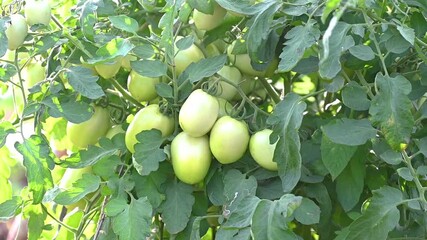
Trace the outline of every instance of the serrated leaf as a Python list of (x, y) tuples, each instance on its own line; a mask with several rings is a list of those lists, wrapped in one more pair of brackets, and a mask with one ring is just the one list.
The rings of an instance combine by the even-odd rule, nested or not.
[(38, 205), (29, 205), (25, 207), (24, 212), (25, 210), (24, 215), (28, 215), (28, 240), (38, 240), (40, 237), (44, 229), (43, 228), (45, 224), (44, 221), (45, 221), (47, 217), (47, 213), (43, 210), (41, 205), (40, 204)]
[(373, 59), (375, 58), (375, 54), (372, 49), (371, 47), (364, 45), (357, 45), (350, 48), (349, 47), (349, 52), (354, 56), (359, 59), (364, 61), (368, 61)]
[(159, 77), (167, 75), (167, 65), (162, 62), (158, 60), (141, 60), (139, 61), (132, 61), (131, 64), (132, 69), (140, 75), (148, 77), (153, 77), (151, 78)]
[(174, 27), (175, 17), (177, 16), (180, 6), (178, 3), (172, 2), (167, 2), (165, 6), (161, 10), (165, 12), (162, 17), (161, 17), (158, 23), (159, 28), (162, 29), (161, 37), (160, 42), (160, 47), (165, 49), (165, 54), (166, 62), (171, 64), (174, 57), (174, 45), (170, 43), (174, 42), (173, 41)]
[(397, 26), (397, 29), (403, 38), (412, 45), (414, 45), (415, 39), (415, 33), (414, 29), (404, 26)]
[(342, 234), (344, 234), (346, 240), (371, 239), (387, 239), (388, 233), (396, 227), (399, 221), (400, 215), (397, 205), (401, 203), (403, 197), (401, 192), (397, 189), (388, 186), (384, 186), (378, 190), (373, 191), (373, 196), (369, 205), (363, 215), (358, 218), (348, 226), (348, 228), (344, 233), (340, 233), (337, 238), (343, 237)]
[(166, 200), (162, 203), (161, 208), (161, 215), (165, 225), (166, 230), (170, 233), (175, 234), (182, 231), (186, 227), (191, 215), (192, 207), (195, 202), (195, 198), (192, 194), (193, 190), (192, 186), (181, 182), (177, 182), (176, 180), (171, 180), (173, 181), (167, 183), (166, 188)]
[(188, 74), (188, 76), (189, 80), (193, 83), (197, 82), (202, 79), (206, 77), (209, 77), (213, 75), (219, 71), (225, 64), (227, 59), (227, 56), (223, 54), (224, 55), (220, 55), (200, 60), (200, 61), (193, 63), (192, 63), (187, 67), (183, 73), (184, 74)]
[(136, 169), (140, 175), (145, 176), (158, 169), (160, 163), (166, 159), (166, 155), (163, 149), (160, 148), (164, 140), (160, 131), (156, 129), (151, 129), (153, 130), (143, 131), (135, 136), (138, 141), (135, 145), (135, 153), (133, 156), (133, 162)]
[(141, 198), (137, 200), (132, 198), (130, 204), (126, 204), (124, 207), (124, 211), (112, 218), (112, 227), (114, 232), (118, 235), (120, 239), (126, 240), (143, 239), (148, 238), (151, 234), (152, 208), (147, 198)]
[(270, 5), (272, 1), (268, 1), (260, 2), (254, 5), (254, 2), (249, 0), (216, 0), (217, 3), (222, 7), (233, 12), (241, 14), (246, 16), (253, 15), (254, 15), (260, 12), (264, 9), (265, 9), (265, 5)]
[(274, 136), (279, 136), (279, 140), (277, 143), (274, 154), (273, 161), (277, 162), (278, 166), (278, 172), (282, 182), (283, 192), (290, 192), (296, 185), (300, 179), (301, 173), (301, 159), (300, 148), (301, 144), (298, 132), (302, 122), (303, 114), (307, 106), (305, 102), (301, 101), (301, 96), (290, 92), (282, 101), (276, 105), (272, 115), (268, 118), (267, 123), (274, 125), (273, 130)]
[(3, 62), (1, 62), (0, 65), (0, 81), (5, 82), (9, 81), (14, 76), (17, 74), (17, 70), (15, 66), (12, 64), (7, 63)]
[(63, 44), (67, 42), (65, 41), (67, 40), (61, 39), (62, 33), (62, 31), (58, 31), (53, 33), (42, 36), (38, 41), (36, 41), (30, 51), (31, 56), (33, 56), (44, 53), (55, 47)]
[(325, 78), (330, 79), (334, 78), (341, 70), (341, 65), (340, 58), (342, 53), (354, 45), (354, 41), (351, 36), (347, 36), (347, 32), (351, 29), (351, 25), (343, 22), (338, 22), (329, 35), (325, 34), (322, 40), (322, 48), (320, 52), (319, 72), (321, 77)]
[(372, 101), (369, 111), (373, 124), (380, 127), (381, 131), (384, 135), (387, 142), (394, 150), (400, 150), (400, 144), (408, 142), (414, 123), (414, 119), (411, 112), (412, 104), (407, 95), (411, 92), (411, 85), (409, 81), (401, 75), (397, 75), (396, 77), (391, 77), (385, 76), (380, 73), (378, 73), (375, 80), (378, 87), (379, 91)]
[[(344, 145), (353, 146), (363, 145), (365, 143), (370, 139), (376, 137), (376, 130), (371, 125), (370, 121), (367, 119), (361, 119), (359, 120), (355, 119), (351, 119), (343, 118), (341, 119), (336, 119), (329, 122), (328, 124), (321, 127), (322, 131), (328, 138), (330, 140), (335, 143)], [(346, 134), (342, 134), (344, 130)]]
[(164, 98), (172, 102), (173, 100), (173, 89), (170, 85), (161, 82), (161, 83), (156, 84), (155, 88), (157, 93), (159, 96)]
[(96, 56), (88, 60), (88, 64), (93, 64), (104, 63), (112, 61), (119, 57), (123, 57), (127, 55), (134, 47), (134, 45), (127, 39), (117, 38), (115, 38), (110, 41), (101, 47), (96, 51)]
[(87, 174), (83, 174), (81, 179), (79, 179), (74, 183), (70, 189), (66, 189), (66, 190), (59, 193), (54, 200), (57, 203), (63, 205), (69, 205), (77, 202), (82, 199), (88, 194), (94, 192), (98, 189), (101, 182), (101, 181), (100, 177), (92, 174), (86, 173)]
[(79, 20), (80, 22), (80, 26), (82, 27), (82, 31), (85, 37), (93, 42), (95, 33), (94, 26), (96, 22), (96, 11), (98, 7), (94, 1), (90, 0), (84, 2), (81, 8), (81, 12)]
[(315, 21), (309, 21), (306, 25), (302, 26), (296, 26), (286, 33), (285, 37), (288, 41), (285, 41), (283, 49), (280, 55), (280, 60), (278, 68), (279, 72), (285, 72), (289, 71), (294, 68), (304, 55), (305, 50), (313, 45), (318, 40), (320, 36), (320, 32), (317, 25), (315, 25)]
[(25, 139), (23, 143), (15, 142), (15, 147), (18, 152), (22, 154), (23, 158), (23, 165), (25, 166), (29, 189), (33, 194), (33, 203), (36, 204), (41, 203), (43, 197), (47, 190), (51, 189), (53, 187), (53, 183), (52, 176), (50, 170), (54, 165), (52, 154), (48, 143), (45, 139), (40, 136), (33, 135), (26, 139)]
[(258, 204), (261, 200), (257, 197), (252, 195), (248, 195), (242, 199), (237, 203), (238, 205), (236, 209), (230, 214), (226, 222), (221, 225), (221, 227), (230, 228), (244, 228), (250, 226), (251, 222), (252, 216)]
[(90, 99), (97, 99), (105, 95), (101, 87), (97, 84), (98, 76), (94, 75), (91, 69), (79, 66), (72, 66), (65, 72), (65, 76), (68, 80), (70, 85), (78, 92), (84, 96)]
[(80, 123), (89, 120), (93, 114), (93, 110), (87, 102), (77, 101), (77, 97), (72, 95), (57, 95), (59, 96), (52, 95), (47, 96), (41, 103), (46, 106), (48, 110), (49, 115), (55, 118), (62, 117), (69, 121), (73, 123)]
[(135, 183), (129, 174), (127, 174), (120, 178), (118, 176), (114, 176), (109, 179), (107, 183), (107, 185), (110, 191), (112, 191), (112, 195), (111, 193), (112, 198), (120, 198), (127, 199), (128, 195), (128, 191), (129, 192), (134, 188), (135, 184)]
[(235, 169), (231, 169), (225, 174), (223, 179), (224, 187), (224, 195), (226, 199), (226, 203), (225, 206), (229, 212), (234, 212), (238, 207), (240, 201), (247, 196), (254, 195), (256, 194), (257, 184), (255, 177), (251, 176), (247, 177), (246, 175)]
[(338, 200), (343, 208), (346, 212), (350, 211), (352, 208), (356, 206), (363, 191), (365, 174), (366, 173), (365, 164), (366, 152), (364, 148), (360, 148), (354, 155), (347, 166), (337, 178), (336, 181), (336, 188), (337, 196)]
[(321, 149), (322, 161), (325, 166), (328, 170), (331, 175), (333, 180), (342, 172), (347, 165), (350, 160), (357, 150), (357, 146), (349, 146), (335, 143), (328, 139), (326, 135), (323, 135), (321, 145)]
[(0, 122), (0, 148), (2, 148), (6, 142), (6, 139), (8, 135), (16, 132), (15, 128), (12, 124), (12, 123), (6, 121), (4, 122)]
[(23, 203), (22, 199), (18, 196), (11, 197), (13, 198), (2, 203), (0, 203), (0, 221), (6, 221), (12, 218), (17, 214), (21, 207)]
[(137, 29), (138, 31), (139, 26), (138, 22), (134, 19), (125, 15), (119, 15), (117, 16), (109, 16), (108, 18), (113, 25), (115, 27), (121, 30), (126, 31), (132, 33), (136, 33)]
[(364, 88), (354, 81), (351, 81), (344, 87), (341, 93), (342, 95), (342, 100), (344, 104), (345, 105), (350, 108), (359, 111), (364, 111), (369, 109), (371, 103), (369, 99), (367, 98), (367, 94)]

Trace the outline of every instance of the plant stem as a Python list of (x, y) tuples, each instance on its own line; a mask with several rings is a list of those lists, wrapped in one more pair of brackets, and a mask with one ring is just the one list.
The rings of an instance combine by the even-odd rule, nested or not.
[(372, 100), (375, 97), (371, 90), (371, 89), (368, 82), (366, 80), (363, 75), (360, 71), (361, 70), (356, 70), (355, 72), (358, 78), (362, 84), (362, 85), (366, 86), (368, 90), (367, 93)]
[(407, 155), (406, 151), (403, 150), (401, 153), (403, 157), (405, 163), (409, 169), (411, 174), (414, 179), (415, 184), (417, 188), (419, 195), (419, 201), (421, 202), (421, 206), (424, 211), (427, 211), (427, 200), (425, 196), (425, 195), (427, 188), (422, 185), (415, 170), (412, 165), (411, 158)]
[(106, 80), (108, 81), (121, 93), (123, 97), (135, 105), (140, 108), (145, 107), (142, 104), (131, 96), (130, 93), (129, 93), (113, 78), (109, 79)]
[(267, 80), (266, 78), (260, 77), (259, 80), (263, 86), (264, 88), (267, 92), (274, 102), (276, 104), (280, 102), (281, 101), (280, 97), (273, 87), (272, 86)]
[(67, 229), (75, 234), (77, 233), (77, 230), (65, 224), (59, 220), (48, 211), (46, 207), (42, 204), (41, 205), (41, 206), (44, 212), (56, 222), (63, 227)]

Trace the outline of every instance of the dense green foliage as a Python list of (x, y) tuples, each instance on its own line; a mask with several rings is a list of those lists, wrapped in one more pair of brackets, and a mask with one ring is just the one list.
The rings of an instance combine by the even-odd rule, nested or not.
[(28, 220), (28, 239), (225, 239), (327, 239), (427, 239), (427, 4), (425, 0), (289, 0), (206, 0), (71, 0), (53, 1), (43, 0), (5, 1), (1, 2), (0, 41), (0, 221), (8, 221), (18, 216)]

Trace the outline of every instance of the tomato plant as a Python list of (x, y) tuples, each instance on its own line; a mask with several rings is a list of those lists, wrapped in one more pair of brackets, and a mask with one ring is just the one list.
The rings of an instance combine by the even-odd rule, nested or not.
[(246, 239), (328, 239), (427, 239), (426, 215), (427, 207), (427, 6), (423, 0), (402, 1), (312, 0), (187, 0), (166, 1), (154, 0), (30, 0), (22, 1), (2, 0), (0, 4), (0, 224), (0, 239), (159, 239)]

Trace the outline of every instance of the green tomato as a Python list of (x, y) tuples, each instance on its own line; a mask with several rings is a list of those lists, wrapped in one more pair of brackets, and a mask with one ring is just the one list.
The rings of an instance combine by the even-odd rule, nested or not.
[(125, 132), (122, 127), (121, 125), (115, 125), (109, 129), (105, 136), (106, 138), (111, 139), (116, 135), (120, 133), (125, 133)]
[(127, 86), (130, 93), (135, 99), (141, 102), (144, 101), (150, 101), (154, 99), (158, 96), (155, 87), (156, 84), (160, 82), (160, 78), (153, 78), (140, 75), (136, 72), (137, 71), (132, 70), (128, 78)]
[(219, 104), (219, 106), (218, 119), (224, 116), (228, 116), (232, 110), (233, 109), (233, 105), (229, 102), (226, 100), (222, 98), (217, 98), (217, 100)]
[(122, 58), (121, 63), (121, 68), (122, 66), (125, 70), (130, 71), (132, 70), (131, 66), (131, 62), (137, 60), (137, 57), (129, 54), (127, 55), (126, 56)]
[(245, 122), (234, 119), (229, 116), (225, 116), (217, 120), (211, 131), (209, 140), (210, 144), (210, 148), (212, 153), (219, 162), (223, 164), (229, 164), (237, 161), (243, 156), (247, 149), (250, 137), (247, 124)]
[(211, 160), (211, 153), (209, 149), (209, 141), (206, 135), (199, 137), (193, 137), (183, 131), (174, 138), (171, 144), (171, 158), (174, 171), (178, 179), (185, 183), (190, 184), (195, 184), (202, 181), (207, 174), (210, 166)]
[(213, 14), (206, 14), (201, 12), (196, 9), (195, 9), (193, 13), (193, 17), (194, 23), (197, 29), (209, 31), (221, 25), (227, 12), (227, 11), (214, 1), (214, 9)]
[(109, 79), (114, 77), (119, 71), (121, 67), (121, 64), (122, 58), (117, 58), (116, 60), (104, 63), (100, 63), (95, 65), (95, 69), (98, 74), (105, 79)]
[(45, 0), (26, 0), (25, 9), (24, 9), (27, 22), (30, 26), (37, 24), (49, 25), (49, 24), (51, 17), (51, 8), (49, 4), (49, 1)]
[(277, 142), (273, 144), (270, 144), (269, 137), (273, 130), (268, 129), (264, 129), (264, 130), (257, 132), (250, 138), (249, 147), (250, 153), (254, 160), (262, 167), (269, 170), (273, 171), (277, 171), (278, 167), (276, 162), (273, 162), (273, 157)]
[(161, 131), (163, 137), (170, 136), (173, 132), (175, 128), (173, 117), (169, 117), (161, 113), (159, 105), (155, 104), (152, 104), (140, 110), (134, 117), (130, 123), (126, 132), (125, 138), (125, 142), (128, 149), (131, 153), (135, 153), (134, 146), (137, 142), (136, 135), (145, 130), (157, 129)]
[(217, 56), (221, 54), (219, 50), (215, 44), (211, 43), (212, 44), (207, 45), (205, 49), (207, 54), (207, 57), (212, 57)]
[(41, 62), (35, 61), (36, 62), (31, 62), (26, 65), (22, 72), (22, 77), (25, 81), (25, 85), (26, 89), (28, 89), (32, 87), (38, 83), (44, 80), (46, 77), (45, 67), (42, 66)]
[[(204, 56), (202, 52), (196, 45), (192, 44), (189, 48), (182, 50), (178, 50), (175, 46), (175, 52), (177, 52), (174, 59), (175, 65), (175, 70), (178, 76), (179, 75), (191, 64), (191, 63), (200, 61), (200, 60), (204, 58)], [(179, 36), (178, 36), (176, 40), (178, 40), (177, 41), (183, 37)]]
[(214, 124), (218, 116), (219, 108), (219, 104), (215, 97), (212, 96), (200, 89), (197, 89), (191, 93), (182, 106), (179, 113), (179, 123), (182, 129), (191, 136), (196, 137), (200, 137), (208, 133)]
[(108, 109), (103, 108), (95, 105), (94, 109), (94, 113), (90, 119), (84, 122), (76, 124), (69, 122), (67, 125), (67, 135), (71, 143), (75, 146), (81, 149), (86, 148), (90, 145), (94, 145), (98, 142), (99, 138), (105, 136), (110, 127), (110, 118)]
[(10, 15), (10, 26), (6, 29), (5, 33), (8, 40), (8, 49), (11, 50), (15, 50), (21, 46), (25, 40), (26, 37), (28, 33), (28, 27), (25, 19), (22, 15), (18, 14), (12, 14), (14, 15)]
[[(58, 185), (60, 189), (64, 190), (69, 189), (72, 187), (73, 183), (82, 178), (83, 174), (88, 173), (92, 173), (92, 168), (93, 167), (89, 166), (88, 167), (75, 169), (69, 168), (66, 169)], [(85, 206), (85, 200), (81, 200), (73, 204), (67, 205), (66, 207), (68, 211), (70, 211), (77, 207), (83, 210)]]
[[(222, 69), (218, 71), (218, 73), (221, 77), (230, 81), (237, 85), (241, 82), (242, 78), (242, 76), (240, 72), (236, 67), (230, 66), (223, 66), (223, 68)], [(218, 85), (218, 93), (217, 97), (223, 98), (227, 100), (232, 100), (233, 98), (238, 92), (236, 88), (230, 84), (224, 81), (219, 80)], [(213, 77), (210, 81), (213, 82), (217, 80), (217, 79)]]
[(232, 54), (233, 47), (234, 49), (235, 42), (232, 42), (227, 49), (227, 54), (231, 63), (239, 69), (242, 73), (254, 76), (260, 76), (260, 77), (265, 75), (265, 71), (258, 71), (253, 68), (251, 64), (251, 60), (248, 53), (240, 54), (236, 54), (238, 55)]

